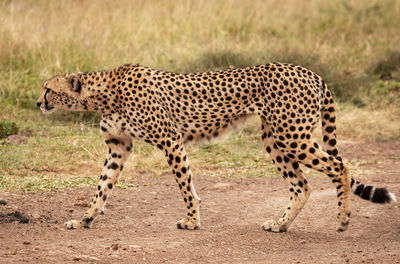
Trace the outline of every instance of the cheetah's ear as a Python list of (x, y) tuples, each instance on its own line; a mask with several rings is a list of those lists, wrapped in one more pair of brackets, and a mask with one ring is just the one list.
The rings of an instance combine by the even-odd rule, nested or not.
[(76, 93), (80, 93), (82, 88), (82, 86), (81, 82), (78, 77), (77, 75), (73, 74), (72, 74), (68, 76), (67, 79), (70, 82), (72, 90), (76, 92)]

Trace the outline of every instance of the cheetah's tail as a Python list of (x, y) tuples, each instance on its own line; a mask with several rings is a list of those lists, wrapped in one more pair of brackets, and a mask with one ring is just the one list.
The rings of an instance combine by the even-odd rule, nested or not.
[[(337, 160), (342, 161), (342, 159), (339, 155), (338, 150), (336, 146), (337, 142), (335, 119), (335, 111), (333, 97), (326, 84), (322, 81), (322, 94), (321, 102), (322, 128), (323, 140), (326, 150), (329, 155), (334, 156)], [(354, 194), (362, 198), (362, 199), (369, 200), (375, 203), (389, 203), (397, 201), (395, 195), (387, 190), (386, 188), (379, 188), (372, 186), (365, 185), (351, 177), (351, 189)]]
[(351, 189), (354, 194), (361, 197), (363, 199), (372, 201), (374, 203), (383, 203), (381, 204), (395, 202), (397, 201), (395, 195), (387, 190), (386, 188), (379, 188), (372, 186), (366, 186), (353, 178), (351, 178)]

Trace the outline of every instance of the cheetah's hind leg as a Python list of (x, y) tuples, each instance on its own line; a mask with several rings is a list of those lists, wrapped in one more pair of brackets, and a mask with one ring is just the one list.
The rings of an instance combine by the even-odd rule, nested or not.
[(311, 187), (303, 175), (298, 163), (290, 159), (282, 153), (274, 142), (271, 129), (264, 121), (262, 124), (263, 138), (266, 150), (270, 155), (274, 164), (275, 164), (282, 177), (289, 183), (290, 198), (290, 202), (282, 217), (277, 220), (267, 220), (262, 226), (263, 230), (274, 232), (285, 232), (301, 210), (303, 208), (311, 193)]

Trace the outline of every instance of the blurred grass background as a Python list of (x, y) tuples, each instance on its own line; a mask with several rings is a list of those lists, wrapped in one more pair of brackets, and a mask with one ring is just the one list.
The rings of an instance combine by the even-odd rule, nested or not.
[[(164, 1), (158, 0), (82, 1), (21, 1), (0, 1), (0, 189), (19, 190), (53, 189), (59, 187), (91, 184), (100, 172), (106, 149), (97, 130), (98, 115), (89, 113), (70, 113), (62, 112), (49, 116), (42, 115), (35, 105), (43, 81), (56, 74), (68, 72), (101, 70), (117, 67), (125, 63), (137, 63), (162, 70), (182, 72), (202, 71), (261, 64), (273, 61), (289, 62), (305, 66), (320, 74), (334, 92), (339, 111), (338, 125), (340, 137), (368, 141), (384, 141), (400, 138), (400, 0), (377, 1), (352, 0), (348, 1), (298, 1), (294, 0), (214, 1)], [(211, 144), (189, 147), (195, 174), (218, 174), (228, 176), (262, 176), (275, 171), (260, 145), (258, 122), (253, 120), (248, 127), (222, 140), (220, 144)], [(128, 180), (140, 173), (162, 176), (169, 169), (161, 154), (149, 146), (136, 142), (136, 148), (122, 179)], [(12, 144), (5, 140), (6, 136), (16, 134), (27, 138), (27, 144)]]

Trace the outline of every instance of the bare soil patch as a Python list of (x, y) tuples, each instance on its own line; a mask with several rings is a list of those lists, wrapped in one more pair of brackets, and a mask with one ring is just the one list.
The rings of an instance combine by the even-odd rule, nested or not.
[[(177, 230), (174, 223), (185, 215), (185, 209), (173, 177), (158, 179), (144, 176), (133, 181), (137, 187), (125, 190), (116, 189), (108, 202), (105, 214), (98, 217), (91, 229), (67, 230), (62, 226), (65, 221), (82, 217), (95, 188), (70, 188), (53, 192), (21, 194), (0, 192), (0, 200), (6, 200), (0, 206), (0, 263), (186, 263), (377, 263), (400, 263), (400, 217), (399, 204), (383, 205), (373, 204), (352, 195), (352, 217), (348, 231), (341, 233), (336, 232), (336, 200), (335, 189), (326, 176), (307, 176), (314, 188), (308, 203), (287, 232), (278, 234), (262, 231), (260, 226), (265, 220), (279, 217), (288, 203), (288, 185), (278, 177), (232, 179), (199, 174), (195, 178), (196, 189), (202, 200), (202, 227), (198, 231)], [(351, 143), (342, 146), (341, 153), (344, 158), (364, 160), (352, 174), (364, 182), (379, 186), (386, 186), (400, 198), (400, 141), (393, 142), (361, 144)], [(17, 220), (21, 217), (29, 218), (29, 223), (22, 224)], [(16, 221), (3, 220), (17, 212)], [(360, 170), (368, 173), (357, 175)]]

